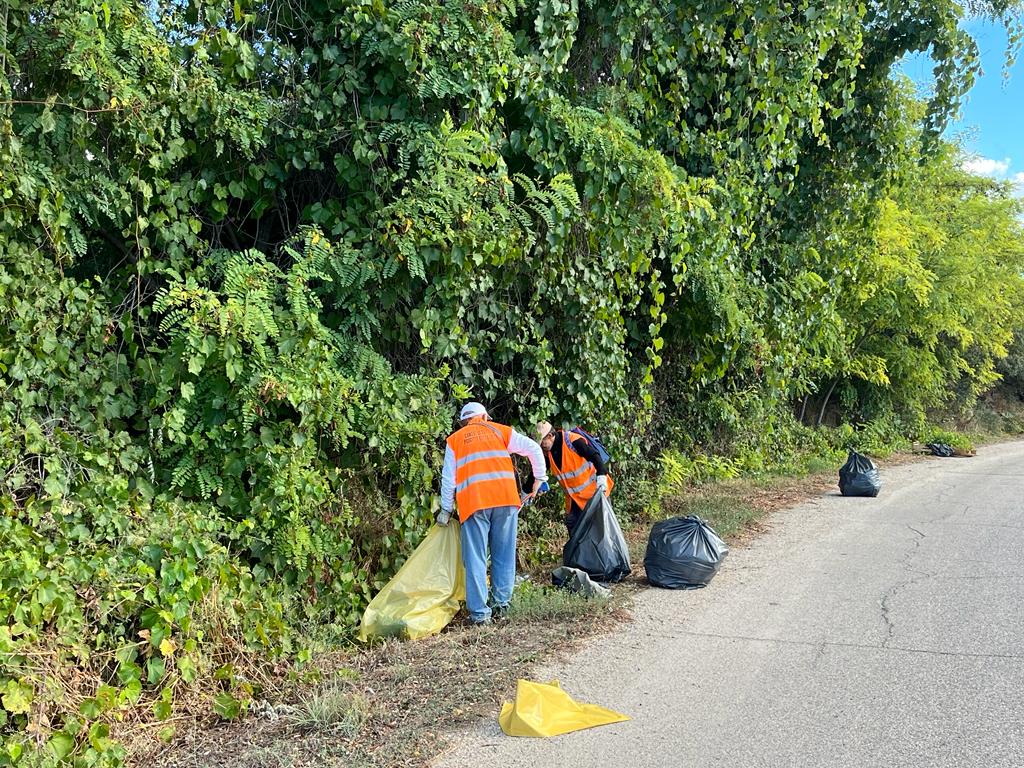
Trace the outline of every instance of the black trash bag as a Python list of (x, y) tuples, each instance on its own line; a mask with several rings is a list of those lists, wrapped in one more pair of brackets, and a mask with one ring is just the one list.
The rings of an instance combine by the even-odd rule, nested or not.
[(718, 570), (729, 551), (727, 546), (711, 527), (698, 516), (686, 516), (662, 521), (652, 527), (644, 561), (648, 581), (657, 586), (670, 589), (693, 589), (706, 586)]
[(935, 456), (942, 457), (950, 457), (954, 456), (955, 451), (952, 446), (942, 443), (929, 443), (925, 446), (930, 449), (931, 453)]
[(839, 484), (842, 495), (849, 496), (876, 497), (881, 489), (881, 476), (871, 459), (851, 449), (847, 461), (839, 472)]
[(588, 574), (596, 581), (609, 583), (620, 581), (631, 572), (631, 567), (627, 545), (608, 498), (598, 491), (587, 504), (569, 540), (563, 550), (563, 564), (568, 567), (580, 569)]

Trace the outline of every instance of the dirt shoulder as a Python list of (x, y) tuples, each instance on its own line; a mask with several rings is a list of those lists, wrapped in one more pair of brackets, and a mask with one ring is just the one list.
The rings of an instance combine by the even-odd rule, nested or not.
[(582, 639), (610, 631), (629, 618), (620, 600), (604, 604), (548, 608), (549, 615), (525, 616), (480, 629), (456, 624), (438, 636), (415, 642), (390, 641), (366, 651), (322, 656), (305, 672), (304, 679), (284, 683), (275, 702), (258, 704), (243, 722), (207, 725), (196, 723), (177, 744), (157, 751), (151, 745), (137, 744), (134, 765), (218, 768), (304, 768), (308, 766), (420, 766), (443, 748), (443, 734), (495, 713), (500, 697), (514, 688), (516, 678), (527, 675), (535, 663), (570, 652)]

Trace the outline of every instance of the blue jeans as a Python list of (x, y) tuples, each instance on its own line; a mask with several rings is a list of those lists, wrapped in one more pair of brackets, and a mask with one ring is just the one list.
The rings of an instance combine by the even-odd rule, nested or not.
[(466, 574), (466, 601), (471, 620), (475, 622), (486, 620), (492, 614), (487, 602), (487, 561), (490, 554), (491, 571), (492, 603), (494, 607), (506, 607), (511, 600), (515, 575), (518, 508), (509, 506), (479, 510), (462, 523), (460, 529), (463, 562)]

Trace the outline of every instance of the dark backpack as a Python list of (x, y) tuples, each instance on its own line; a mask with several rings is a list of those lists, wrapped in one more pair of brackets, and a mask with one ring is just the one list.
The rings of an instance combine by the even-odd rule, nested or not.
[(570, 433), (583, 437), (592, 445), (597, 452), (602, 462), (606, 465), (611, 461), (610, 455), (599, 439), (590, 434), (577, 425), (567, 430), (563, 433), (566, 445), (573, 450), (572, 443), (569, 437)]

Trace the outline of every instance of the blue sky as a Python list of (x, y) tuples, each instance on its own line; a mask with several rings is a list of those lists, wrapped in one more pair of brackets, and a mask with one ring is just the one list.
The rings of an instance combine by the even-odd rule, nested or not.
[[(1005, 30), (997, 24), (971, 18), (962, 25), (978, 40), (983, 71), (963, 104), (961, 118), (947, 129), (947, 137), (960, 139), (965, 149), (973, 155), (966, 167), (977, 173), (1001, 179), (1012, 179), (1024, 195), (1024, 51), (1009, 72), (1009, 79), (1004, 78), (1004, 59), (1007, 41)], [(919, 55), (906, 58), (900, 68), (924, 89), (932, 80), (930, 61), (924, 56)]]

